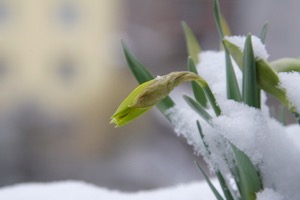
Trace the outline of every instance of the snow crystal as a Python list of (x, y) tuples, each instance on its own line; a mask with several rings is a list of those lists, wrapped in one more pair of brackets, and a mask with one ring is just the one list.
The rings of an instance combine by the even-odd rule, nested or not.
[(258, 193), (257, 194), (257, 200), (284, 200), (284, 197), (280, 194), (273, 190), (268, 188), (267, 188), (262, 191)]
[(280, 86), (285, 89), (288, 97), (293, 106), (295, 106), (298, 113), (300, 113), (300, 76), (299, 72), (291, 72), (287, 73), (281, 72), (283, 73), (279, 73), (280, 82), (281, 82)]
[[(166, 200), (164, 199), (180, 200), (184, 199), (189, 200), (198, 200), (200, 195), (203, 199), (212, 200), (215, 198), (206, 182), (198, 182), (175, 186), (174, 187), (157, 189), (155, 190), (127, 193), (114, 190), (110, 190), (82, 182), (74, 181), (65, 181), (67, 182), (45, 183), (39, 183), (21, 184), (13, 186), (1, 188), (0, 191), (0, 199), (11, 200), (55, 200), (64, 200), (68, 199), (77, 200), (116, 200)], [(212, 179), (213, 183), (219, 191), (220, 189), (219, 185), (216, 179)]]
[[(266, 50), (265, 46), (258, 37), (252, 35), (251, 37), (252, 43), (253, 48), (255, 57), (257, 58), (261, 58), (265, 60), (267, 60), (269, 56)], [(239, 47), (241, 51), (244, 51), (244, 47), (246, 38), (246, 36), (226, 36), (225, 39)]]
[[(217, 52), (215, 51), (205, 51), (201, 53), (200, 52), (199, 57), (200, 62), (197, 66), (197, 70), (199, 75), (206, 80), (214, 94), (220, 95), (226, 97), (226, 72), (225, 59), (225, 55), (224, 51)], [(238, 67), (232, 59), (232, 62), (239, 86), (243, 85), (242, 84), (242, 75), (241, 71)]]

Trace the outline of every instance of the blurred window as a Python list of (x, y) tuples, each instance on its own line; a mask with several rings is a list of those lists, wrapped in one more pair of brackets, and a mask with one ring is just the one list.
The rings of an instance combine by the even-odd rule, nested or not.
[(0, 59), (0, 80), (3, 80), (7, 75), (9, 70), (8, 63), (5, 59), (1, 58)]
[(59, 79), (65, 82), (69, 82), (73, 81), (76, 75), (76, 68), (77, 68), (76, 64), (74, 60), (68, 57), (68, 58), (61, 59), (61, 60), (58, 64), (58, 68), (57, 73), (59, 77)]
[(79, 20), (79, 9), (77, 5), (71, 2), (65, 2), (59, 6), (57, 12), (57, 16), (59, 23), (65, 27), (69, 27), (73, 26), (77, 24)]
[(9, 19), (11, 15), (11, 9), (9, 5), (5, 2), (0, 1), (0, 25), (2, 25), (6, 24)]

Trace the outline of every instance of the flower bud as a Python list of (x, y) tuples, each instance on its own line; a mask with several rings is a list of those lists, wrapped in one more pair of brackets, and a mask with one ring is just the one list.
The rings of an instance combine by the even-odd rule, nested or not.
[(184, 82), (189, 81), (195, 81), (202, 87), (207, 86), (207, 83), (200, 77), (196, 74), (192, 72), (183, 71), (181, 72), (172, 72), (164, 76), (159, 76), (156, 78), (140, 85), (122, 102), (116, 111), (111, 118), (111, 123), (116, 124), (116, 127), (122, 126), (128, 123), (136, 118), (145, 112), (149, 110), (155, 105), (165, 98), (174, 88)]

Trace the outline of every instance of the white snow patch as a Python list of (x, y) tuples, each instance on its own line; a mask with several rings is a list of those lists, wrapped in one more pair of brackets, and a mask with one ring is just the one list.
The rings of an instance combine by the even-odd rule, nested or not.
[(220, 99), (219, 97), (218, 102), (222, 111), (222, 115), (212, 120), (214, 125), (214, 126), (218, 132), (226, 138), (233, 144), (249, 156), (254, 165), (257, 165), (262, 162), (263, 156), (257, 147), (264, 141), (266, 136), (264, 133), (268, 131), (265, 124), (267, 124), (261, 111), (257, 109), (253, 108), (241, 103), (232, 100)]
[[(0, 189), (0, 199), (7, 200), (65, 200), (69, 199), (76, 200), (142, 200), (167, 200), (165, 199), (180, 200), (184, 199), (189, 200), (196, 200), (200, 199), (207, 200), (213, 200), (215, 198), (206, 182), (198, 182), (180, 185), (172, 187), (153, 190), (128, 193), (98, 187), (94, 185), (76, 181), (66, 181), (68, 182), (44, 183), (38, 183), (22, 184), (6, 187)], [(219, 184), (218, 184), (216, 179), (211, 179), (216, 188), (220, 190)]]
[[(232, 143), (248, 155), (253, 164), (258, 167), (261, 173), (262, 180), (264, 187), (274, 188), (288, 199), (296, 200), (300, 195), (300, 181), (299, 183), (300, 171), (298, 168), (300, 161), (299, 157), (300, 153), (299, 143), (293, 141), (295, 138), (300, 139), (300, 135), (299, 128), (290, 128), (293, 133), (293, 138), (288, 136), (288, 129), (261, 111), (250, 107), (244, 104), (229, 100), (225, 100), (217, 99), (222, 111), (222, 115), (213, 119), (214, 128)], [(295, 132), (299, 133), (297, 136)]]
[(293, 124), (286, 126), (287, 137), (292, 141), (294, 145), (296, 145), (299, 150), (300, 148), (300, 126), (297, 124)]
[(199, 154), (200, 152), (204, 152), (204, 145), (202, 141), (196, 125), (196, 120), (198, 120), (203, 123), (203, 120), (196, 112), (189, 108), (174, 106), (166, 111), (166, 114), (171, 117), (170, 118), (171, 122), (174, 127), (175, 134), (176, 132), (178, 136), (182, 136), (186, 138), (188, 144), (193, 146), (195, 151), (195, 153)]
[[(230, 161), (233, 160), (231, 149), (226, 141), (226, 139), (243, 151), (249, 157), (252, 162), (260, 171), (264, 187), (273, 188), (288, 199), (295, 200), (300, 196), (300, 181), (299, 183), (300, 171), (298, 168), (300, 161), (299, 157), (300, 153), (299, 143), (294, 141), (296, 137), (299, 142), (300, 138), (299, 126), (295, 127), (291, 126), (287, 128), (273, 119), (269, 117), (269, 114), (241, 103), (219, 97), (217, 99), (222, 111), (222, 116), (212, 118), (213, 128), (202, 119), (191, 109), (175, 107), (168, 111), (171, 117), (171, 120), (177, 133), (186, 137), (189, 144), (193, 145), (196, 151), (204, 155), (205, 159), (208, 163), (211, 170), (215, 171), (216, 169), (220, 170), (223, 174), (227, 174), (232, 164)], [(204, 136), (204, 142), (209, 145), (210, 154), (206, 151), (196, 126), (196, 119), (200, 120)]]
[(257, 200), (284, 200), (285, 198), (283, 196), (272, 189), (267, 188), (262, 191), (258, 193), (257, 194)]
[[(221, 96), (226, 97), (226, 75), (225, 56), (225, 52), (223, 51), (215, 52), (217, 51), (205, 51), (201, 53), (200, 52), (199, 57), (200, 62), (197, 66), (197, 70), (199, 75), (206, 80), (214, 94), (220, 95)], [(232, 62), (237, 79), (239, 86), (243, 85), (242, 84), (242, 75), (241, 71), (233, 60), (232, 61)]]
[[(261, 58), (265, 60), (267, 60), (269, 56), (266, 50), (265, 45), (261, 42), (260, 38), (257, 37), (253, 35), (251, 36), (252, 44), (253, 48), (255, 57), (257, 58)], [(225, 36), (225, 40), (227, 40), (232, 43), (239, 47), (242, 52), (244, 51), (245, 42), (246, 40), (246, 36)]]
[(289, 73), (281, 72), (283, 73), (279, 73), (280, 82), (281, 82), (280, 86), (285, 89), (288, 97), (293, 106), (295, 106), (296, 109), (299, 114), (300, 112), (300, 76), (299, 72), (287, 72)]

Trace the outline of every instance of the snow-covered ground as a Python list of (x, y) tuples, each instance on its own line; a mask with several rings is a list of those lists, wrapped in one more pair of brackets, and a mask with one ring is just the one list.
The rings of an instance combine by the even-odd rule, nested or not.
[[(5, 187), (0, 190), (0, 199), (3, 200), (66, 200), (70, 199), (75, 200), (168, 200), (166, 199), (175, 200), (206, 200), (215, 199), (214, 196), (206, 182), (197, 182), (166, 188), (147, 191), (141, 191), (133, 193), (126, 193), (114, 190), (110, 190), (98, 187), (94, 185), (82, 182), (74, 181), (68, 181), (64, 182), (20, 184), (18, 185)], [(218, 189), (219, 185), (214, 178), (213, 182)]]

